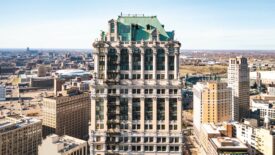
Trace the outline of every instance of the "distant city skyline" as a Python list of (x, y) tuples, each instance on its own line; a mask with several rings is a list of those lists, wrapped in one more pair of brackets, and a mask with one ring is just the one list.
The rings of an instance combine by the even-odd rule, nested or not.
[(251, 0), (247, 0), (239, 1), (235, 0), (229, 1), (220, 1), (216, 0), (210, 1), (197, 0), (193, 1), (182, 0), (168, 1), (163, 0), (157, 1), (147, 1), (143, 0), (135, 1), (128, 1), (124, 0), (110, 1), (105, 0), (99, 1), (67, 1), (63, 0), (57, 1), (50, 0), (46, 1), (41, 1), (34, 0), (24, 1), (15, 0), (0, 2), (0, 19), (1, 23), (0, 30), (0, 48), (74, 48), (87, 49), (92, 48), (92, 42), (99, 36), (100, 30), (107, 30), (107, 20), (112, 18), (116, 19), (121, 12), (124, 14), (133, 14), (156, 15), (165, 26), (167, 30), (176, 30), (176, 36), (174, 37), (182, 43), (182, 49), (237, 49), (270, 50), (275, 49), (275, 21), (274, 17), (275, 11), (275, 2), (270, 0), (263, 1)]

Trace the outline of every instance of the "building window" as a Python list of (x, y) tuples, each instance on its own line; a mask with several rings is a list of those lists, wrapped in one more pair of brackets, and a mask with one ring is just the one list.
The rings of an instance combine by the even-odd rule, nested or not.
[(120, 94), (128, 94), (128, 89), (120, 89)]
[(115, 25), (116, 24), (112, 23), (110, 25), (110, 32), (113, 33), (115, 32)]
[(111, 41), (110, 39), (111, 42), (115, 41), (114, 37), (111, 37)]
[(125, 78), (124, 74), (120, 74), (120, 79), (124, 79)]
[(153, 70), (153, 54), (152, 49), (146, 49), (145, 51), (145, 55), (144, 60), (145, 58), (144, 62), (145, 66), (145, 70)]
[(141, 77), (141, 75), (139, 74), (133, 74), (133, 79), (140, 79)]
[(140, 98), (133, 98), (132, 111), (132, 119), (135, 120), (140, 120)]
[(164, 49), (157, 49), (157, 70), (164, 70), (165, 68), (165, 54)]
[(166, 146), (157, 146), (157, 150), (158, 152), (162, 152), (166, 151)]
[(110, 50), (109, 48), (108, 55), (108, 70), (116, 70), (117, 68), (117, 57), (116, 53), (117, 53), (116, 49), (112, 48)]
[(152, 74), (145, 74), (145, 79), (152, 79)]
[(132, 58), (133, 56), (133, 61), (132, 66), (133, 64), (133, 70), (140, 70), (141, 66), (141, 53), (139, 49), (138, 48), (134, 48), (136, 49), (133, 49), (133, 53)]
[(175, 70), (174, 69), (174, 56), (169, 56), (169, 60), (168, 63), (170, 72), (171, 71)]
[(154, 150), (154, 146), (144, 146), (144, 151), (149, 152), (150, 150), (150, 152)]
[(169, 109), (170, 115), (169, 116), (169, 120), (172, 121), (172, 120), (175, 121), (177, 120), (177, 99), (175, 98), (170, 98), (169, 101)]
[(132, 94), (140, 94), (141, 92), (141, 90), (139, 89), (132, 89)]
[(127, 74), (120, 74), (120, 79), (129, 79), (129, 75)]
[(133, 145), (132, 147), (132, 151), (137, 151), (137, 152), (141, 151), (141, 146), (137, 146)]
[[(120, 120), (124, 120), (127, 121), (128, 119), (128, 98), (120, 98)], [(129, 89), (124, 89), (127, 90)], [(128, 129), (128, 124), (127, 127)]]
[(174, 74), (169, 74), (169, 79), (172, 80), (174, 79)]
[[(128, 50), (126, 49), (122, 49), (121, 51), (120, 58), (121, 56), (120, 63), (120, 70), (129, 70), (129, 57)], [(129, 79), (127, 78), (125, 77), (125, 79)]]
[(104, 112), (103, 114), (104, 108), (104, 103), (103, 99), (98, 99), (96, 102), (96, 120), (103, 120), (104, 118)]
[(152, 124), (145, 124), (145, 130), (152, 130), (153, 128)]
[(153, 102), (152, 98), (145, 98), (145, 120), (152, 120), (153, 118), (153, 107), (152, 106)]
[(148, 23), (146, 26), (147, 31), (148, 30), (152, 29), (151, 28), (151, 27)]
[(99, 150), (103, 149), (102, 148), (102, 145), (96, 145), (96, 149)]
[(139, 130), (140, 128), (140, 124), (133, 124), (132, 127), (133, 130)]
[(157, 101), (157, 120), (165, 120), (165, 99), (163, 98), (158, 98)]

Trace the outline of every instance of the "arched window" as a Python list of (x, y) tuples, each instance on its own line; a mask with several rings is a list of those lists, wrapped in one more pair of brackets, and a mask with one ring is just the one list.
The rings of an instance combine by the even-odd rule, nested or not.
[(120, 70), (128, 70), (129, 68), (129, 57), (128, 50), (127, 49), (123, 49), (122, 48), (121, 52), (120, 56), (121, 54), (120, 61)]
[(144, 55), (145, 62), (144, 60), (145, 65), (144, 63), (145, 67), (145, 70), (153, 70), (153, 54), (152, 49), (146, 49), (145, 52), (145, 57)]
[(165, 70), (165, 54), (164, 49), (160, 48), (162, 49), (158, 49), (157, 52), (157, 70)]

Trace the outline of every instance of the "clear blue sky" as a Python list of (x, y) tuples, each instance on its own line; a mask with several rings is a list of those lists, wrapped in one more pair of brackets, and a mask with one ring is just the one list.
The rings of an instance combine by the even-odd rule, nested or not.
[(121, 12), (134, 14), (157, 15), (159, 19), (165, 26), (167, 30), (175, 30), (177, 39), (181, 41), (183, 49), (275, 49), (275, 0), (134, 0), (37, 0), (1, 0), (0, 5), (0, 48), (24, 48), (28, 46), (32, 48), (91, 48), (92, 43), (98, 36), (100, 30), (106, 30), (108, 20), (112, 18), (116, 18)]

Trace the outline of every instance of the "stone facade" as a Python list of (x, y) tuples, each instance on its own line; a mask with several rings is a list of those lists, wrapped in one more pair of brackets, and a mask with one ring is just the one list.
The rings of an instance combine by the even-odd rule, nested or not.
[(90, 152), (92, 155), (115, 154), (181, 154), (182, 150), (182, 119), (181, 115), (182, 107), (181, 82), (178, 75), (179, 69), (179, 57), (181, 44), (173, 39), (173, 33), (164, 31), (164, 29), (155, 16), (119, 16), (117, 20), (109, 20), (109, 26), (110, 30), (109, 33), (102, 33), (100, 40), (93, 43), (94, 69), (94, 78), (92, 83), (91, 98), (91, 119), (90, 138), (89, 142), (90, 146)]

